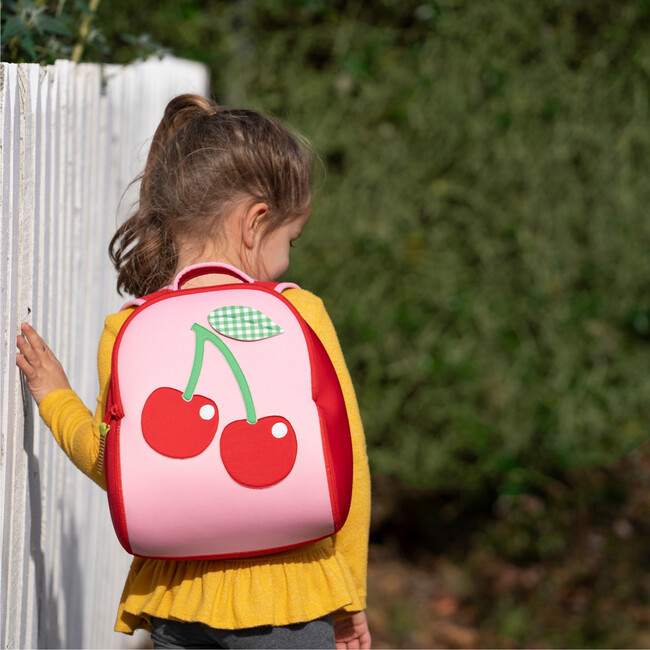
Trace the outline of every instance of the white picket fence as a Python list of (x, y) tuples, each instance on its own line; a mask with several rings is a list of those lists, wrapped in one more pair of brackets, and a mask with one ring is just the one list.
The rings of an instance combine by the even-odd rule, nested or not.
[(208, 71), (197, 63), (170, 58), (121, 67), (60, 61), (52, 66), (0, 64), (1, 220), (0, 241), (0, 341), (3, 359), (0, 380), (0, 644), (12, 648), (112, 648), (134, 643), (112, 629), (130, 558), (120, 547), (112, 530), (105, 494), (69, 462), (41, 421), (31, 397), (25, 395), (15, 364), (16, 339), (21, 321), (29, 320), (43, 335), (66, 368), (72, 385), (93, 412), (97, 393), (96, 350), (105, 315), (118, 309), (121, 302), (115, 290), (115, 275), (107, 257), (107, 244), (127, 206), (118, 207), (122, 193), (144, 165), (148, 143), (170, 97), (183, 92), (208, 93)]

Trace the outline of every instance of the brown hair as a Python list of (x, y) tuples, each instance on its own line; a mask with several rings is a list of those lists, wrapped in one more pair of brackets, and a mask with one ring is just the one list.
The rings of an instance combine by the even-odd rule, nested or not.
[(171, 282), (178, 260), (177, 242), (180, 235), (199, 242), (216, 237), (223, 217), (241, 200), (266, 203), (269, 209), (265, 222), (266, 233), (308, 212), (311, 200), (310, 178), (311, 166), (306, 141), (300, 136), (291, 134), (276, 121), (251, 110), (226, 108), (198, 95), (184, 94), (170, 101), (153, 138), (144, 171), (134, 182), (141, 180), (139, 200), (134, 211), (117, 230), (109, 245), (109, 255), (118, 273), (117, 289), (139, 297), (158, 289)]

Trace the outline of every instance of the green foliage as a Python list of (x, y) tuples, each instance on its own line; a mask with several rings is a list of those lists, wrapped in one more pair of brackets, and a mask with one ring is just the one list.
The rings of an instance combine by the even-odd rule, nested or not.
[(194, 0), (129, 5), (118, 0), (99, 11), (106, 34), (147, 26), (178, 55), (206, 61), (213, 71), (214, 92), (221, 102), (255, 107), (274, 113), (310, 136), (325, 162), (328, 176), (315, 195), (313, 216), (294, 254), (291, 277), (323, 296), (338, 330), (362, 408), (374, 473), (394, 473), (407, 482), (438, 489), (516, 493), (539, 489), (574, 465), (600, 465), (620, 457), (646, 438), (650, 419), (650, 222), (647, 217), (650, 163), (650, 4), (645, 0), (564, 0), (472, 2), (468, 0), (345, 2), (310, 0), (201, 3)]
[[(388, 477), (376, 477), (373, 487), (373, 528), (381, 528), (371, 539), (369, 566), (370, 622), (375, 646), (389, 648), (645, 648), (649, 647), (650, 583), (647, 579), (650, 562), (646, 548), (650, 517), (650, 445), (646, 442), (625, 458), (603, 467), (577, 468), (568, 471), (561, 481), (550, 482), (539, 494), (500, 495), (488, 510), (457, 512), (468, 499), (446, 498), (439, 492), (409, 488)], [(409, 615), (410, 628), (392, 625), (396, 603)], [(422, 536), (426, 520), (430, 529)]]
[[(67, 11), (53, 11), (46, 5), (38, 4), (32, 0), (17, 0), (2, 3), (2, 59), (17, 62), (36, 62), (49, 59), (70, 57), (74, 41), (74, 25), (75, 17)], [(78, 8), (80, 12), (89, 12), (88, 6), (80, 2)]]
[[(90, 5), (80, 0), (49, 2), (34, 0), (7, 0), (1, 4), (2, 27), (1, 60), (16, 63), (52, 63), (57, 59), (71, 59), (75, 61), (110, 61), (111, 50), (103, 32), (92, 25), (96, 18), (96, 10), (99, 0), (91, 0)], [(137, 37), (127, 33), (120, 35), (120, 40), (128, 45), (128, 60), (164, 54), (167, 50), (151, 39), (150, 35), (145, 33)]]
[(650, 502), (648, 486), (649, 455), (646, 444), (624, 459), (607, 467), (574, 469), (568, 472), (564, 482), (555, 482), (544, 495), (500, 496), (495, 505), (493, 518), (477, 531), (471, 548), (462, 561), (463, 569), (473, 582), (467, 593), (468, 603), (481, 630), (480, 647), (557, 647), (618, 648), (647, 646), (648, 599), (650, 586), (644, 578), (648, 570), (646, 540)]

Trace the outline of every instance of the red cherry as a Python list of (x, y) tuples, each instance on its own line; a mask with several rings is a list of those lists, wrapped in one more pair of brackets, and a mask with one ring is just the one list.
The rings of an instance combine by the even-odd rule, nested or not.
[(296, 435), (290, 422), (281, 416), (267, 416), (252, 424), (244, 420), (234, 421), (226, 426), (221, 436), (220, 449), (223, 463), (230, 476), (241, 485), (251, 488), (261, 488), (273, 486), (283, 480), (291, 471), (295, 463), (297, 452), (297, 442)]
[(216, 433), (218, 425), (218, 410), (216, 404), (209, 398), (196, 394), (187, 402), (183, 397), (181, 391), (167, 387), (160, 387), (152, 392), (147, 399), (142, 411), (141, 424), (143, 435), (147, 443), (157, 452), (167, 457), (183, 459), (199, 455), (210, 445)]

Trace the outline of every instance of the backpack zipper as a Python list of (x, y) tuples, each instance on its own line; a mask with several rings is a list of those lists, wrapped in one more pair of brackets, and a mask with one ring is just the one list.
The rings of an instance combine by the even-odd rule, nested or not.
[(97, 467), (97, 472), (100, 476), (103, 470), (104, 458), (106, 442), (106, 438), (107, 434), (111, 427), (104, 422), (101, 422), (99, 426), (100, 440), (99, 452), (98, 456)]

